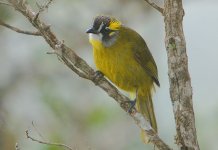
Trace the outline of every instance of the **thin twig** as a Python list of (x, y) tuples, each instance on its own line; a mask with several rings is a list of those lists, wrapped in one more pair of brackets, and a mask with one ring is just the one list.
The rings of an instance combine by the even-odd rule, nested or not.
[(51, 0), (47, 1), (44, 5), (41, 5), (37, 3), (36, 4), (38, 7), (40, 12), (45, 11), (47, 8), (48, 10), (49, 5), (51, 4), (53, 0)]
[(44, 140), (44, 138), (36, 126), (34, 122), (35, 121), (32, 121), (32, 125), (34, 128), (37, 134)]
[(145, 0), (148, 4), (158, 11), (162, 14), (163, 14), (163, 8), (159, 7), (155, 2), (152, 2), (152, 0)]
[(25, 31), (20, 29), (16, 27), (10, 26), (12, 25), (7, 24), (0, 20), (0, 25), (10, 29), (16, 32), (24, 34), (37, 36), (41, 36), (41, 33), (37, 31), (33, 32), (34, 31)]
[(90, 77), (86, 74), (83, 72), (78, 69), (80, 68), (78, 68), (71, 63), (70, 62), (69, 60), (68, 60), (56, 51), (51, 51), (53, 52), (47, 52), (47, 54), (56, 54), (59, 60), (65, 64), (67, 66), (74, 72), (82, 78), (86, 79), (90, 79)]
[(9, 6), (13, 7), (14, 6), (6, 2), (2, 1), (0, 1), (0, 4)]
[(35, 22), (38, 18), (39, 16), (39, 14), (48, 9), (49, 5), (51, 4), (53, 0), (48, 0), (50, 1), (46, 1), (48, 2), (43, 5), (40, 5), (40, 4), (36, 2), (36, 4), (39, 10), (34, 19)]
[(15, 150), (20, 150), (18, 143), (16, 143), (15, 146)]
[(28, 130), (24, 131), (26, 132), (26, 136), (27, 138), (32, 140), (32, 141), (47, 145), (54, 146), (56, 146), (66, 148), (70, 150), (74, 150), (72, 148), (64, 144), (58, 143), (54, 143), (42, 141), (32, 137), (29, 135), (29, 131)]
[(69, 64), (70, 60), (69, 62), (65, 57), (61, 57), (61, 58), (66, 65), (74, 72), (81, 77), (85, 79), (90, 79), (86, 74), (78, 69), (73, 65), (70, 63)]

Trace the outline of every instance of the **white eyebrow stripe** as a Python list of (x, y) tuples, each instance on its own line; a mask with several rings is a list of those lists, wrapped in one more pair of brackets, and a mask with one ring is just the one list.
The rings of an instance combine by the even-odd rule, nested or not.
[(98, 30), (99, 33), (104, 25), (104, 23), (102, 22), (99, 27)]

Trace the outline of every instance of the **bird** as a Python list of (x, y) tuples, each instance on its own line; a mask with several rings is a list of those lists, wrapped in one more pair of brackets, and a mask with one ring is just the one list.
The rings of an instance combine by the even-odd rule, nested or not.
[[(94, 62), (99, 73), (100, 73), (106, 77), (119, 88), (127, 92), (135, 95), (135, 99), (132, 104), (132, 107), (136, 106), (137, 111), (147, 118), (150, 123), (151, 127), (157, 132), (157, 126), (155, 114), (152, 99), (152, 95), (155, 90), (155, 84), (159, 87), (160, 85), (158, 77), (158, 72), (156, 64), (154, 59), (144, 39), (134, 30), (122, 24), (120, 20), (116, 19), (115, 17), (104, 15), (99, 15), (95, 17), (91, 27), (85, 32), (88, 33), (89, 41), (92, 45), (93, 51)], [(149, 143), (149, 139), (145, 132), (141, 131), (141, 136), (144, 143)]]

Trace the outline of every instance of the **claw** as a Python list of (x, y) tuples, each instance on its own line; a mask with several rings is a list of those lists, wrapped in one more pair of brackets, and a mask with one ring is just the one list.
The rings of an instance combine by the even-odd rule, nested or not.
[(127, 112), (130, 113), (131, 113), (133, 108), (134, 108), (136, 103), (136, 99), (132, 100), (134, 101), (128, 101), (127, 104), (128, 102), (130, 106)]
[(101, 79), (102, 77), (103, 79), (104, 75), (101, 71), (98, 70), (95, 72), (94, 79), (93, 79), (95, 84), (97, 85)]

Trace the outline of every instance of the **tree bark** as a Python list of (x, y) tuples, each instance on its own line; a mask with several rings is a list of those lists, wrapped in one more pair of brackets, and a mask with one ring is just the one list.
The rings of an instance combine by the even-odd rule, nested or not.
[(164, 7), (165, 34), (165, 42), (168, 58), (168, 73), (170, 84), (170, 94), (173, 107), (174, 114), (176, 125), (176, 129), (177, 133), (176, 138), (176, 143), (181, 150), (199, 150), (199, 146), (198, 144), (195, 126), (195, 120), (193, 108), (192, 96), (192, 92), (191, 81), (188, 69), (188, 58), (186, 52), (186, 44), (184, 35), (183, 30), (183, 26), (182, 24), (184, 13), (182, 2), (182, 0), (165, 0)]

